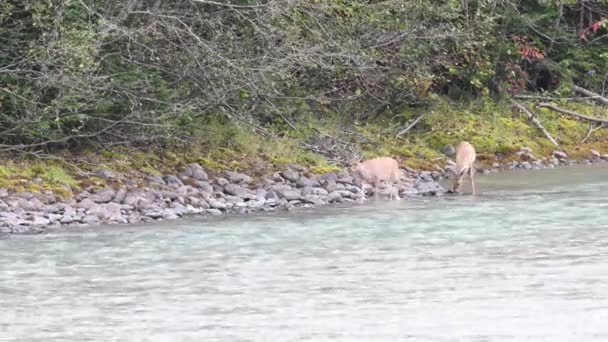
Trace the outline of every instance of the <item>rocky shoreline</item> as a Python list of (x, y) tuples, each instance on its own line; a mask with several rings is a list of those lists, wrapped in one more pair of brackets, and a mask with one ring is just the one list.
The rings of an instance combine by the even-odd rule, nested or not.
[[(340, 203), (361, 203), (371, 197), (390, 199), (397, 193), (402, 198), (417, 196), (442, 196), (446, 191), (438, 182), (448, 176), (453, 161), (448, 159), (445, 167), (435, 166), (435, 171), (419, 171), (407, 168), (401, 168), (401, 182), (395, 187), (385, 187), (374, 190), (365, 188), (345, 170), (321, 175), (310, 175), (305, 167), (294, 165), (284, 170), (255, 179), (244, 173), (225, 171), (212, 178), (199, 164), (190, 164), (177, 174), (146, 176), (142, 185), (131, 179), (123, 180), (120, 188), (106, 188), (95, 191), (84, 191), (67, 200), (59, 200), (54, 194), (20, 193), (10, 194), (6, 189), (0, 189), (0, 234), (35, 234), (63, 226), (111, 224), (132, 224), (163, 220), (171, 220), (190, 215), (210, 215), (245, 214), (262, 211), (288, 210), (301, 207), (309, 208)], [(494, 162), (491, 167), (478, 169), (480, 173), (489, 173), (507, 169), (537, 169), (552, 168), (560, 165), (587, 164), (608, 159), (593, 150), (588, 158), (580, 161), (569, 160), (565, 152), (555, 151), (550, 158), (537, 159), (530, 149), (524, 148), (516, 154), (519, 160), (505, 163)], [(111, 171), (102, 170), (96, 175), (106, 178), (120, 177)]]

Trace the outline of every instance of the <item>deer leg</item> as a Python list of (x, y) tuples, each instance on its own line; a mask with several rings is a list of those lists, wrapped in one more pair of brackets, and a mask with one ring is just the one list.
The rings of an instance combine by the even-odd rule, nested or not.
[(472, 194), (475, 195), (476, 193), (475, 184), (474, 180), (475, 170), (474, 166), (471, 166), (469, 173), (470, 180), (472, 189)]

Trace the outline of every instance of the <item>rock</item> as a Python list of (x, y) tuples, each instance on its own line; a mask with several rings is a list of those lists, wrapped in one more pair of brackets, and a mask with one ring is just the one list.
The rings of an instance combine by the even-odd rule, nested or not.
[(532, 165), (529, 162), (525, 161), (527, 162), (522, 162), (520, 165), (521, 168), (529, 170), (530, 169), (532, 169)]
[(90, 200), (94, 201), (96, 203), (106, 203), (111, 202), (115, 195), (115, 190), (108, 188), (106, 188), (98, 191), (90, 197)]
[(74, 220), (72, 216), (64, 214), (60, 220), (61, 223), (64, 224), (69, 224), (73, 222)]
[(308, 187), (315, 187), (320, 186), (319, 182), (316, 180), (312, 179), (302, 176), (297, 181), (297, 186), (301, 188)]
[(318, 187), (306, 187), (302, 189), (302, 196), (308, 197), (309, 196), (327, 196), (329, 193), (326, 189)]
[(600, 158), (602, 160), (608, 161), (608, 154), (603, 154), (605, 155), (601, 155)]
[(114, 171), (106, 169), (102, 169), (95, 172), (96, 175), (104, 179), (117, 179), (118, 177), (116, 173)]
[(152, 184), (157, 184), (164, 185), (166, 184), (163, 178), (159, 175), (149, 175), (145, 177), (145, 179), (146, 181)]
[(40, 210), (45, 213), (57, 213), (61, 210), (59, 205), (44, 205)]
[(220, 177), (215, 180), (216, 184), (220, 186), (221, 187), (223, 187), (231, 183), (225, 178)]
[(87, 215), (82, 219), (82, 223), (89, 224), (95, 224), (99, 223), (99, 219), (97, 216), (93, 215)]
[(500, 168), (501, 166), (501, 164), (497, 162), (493, 162), (492, 165), (493, 168)]
[(284, 198), (289, 201), (298, 200), (302, 198), (301, 193), (295, 190), (286, 190), (288, 191), (283, 191), (281, 194), (283, 197)]
[(281, 173), (282, 177), (292, 182), (297, 182), (299, 178), (299, 173), (296, 171), (292, 170), (288, 170)]
[(337, 184), (335, 180), (328, 180), (325, 185), (325, 189), (330, 193), (336, 190), (337, 188)]
[(216, 209), (207, 209), (206, 212), (211, 215), (218, 216), (216, 215), (220, 215), (223, 213), (220, 210)]
[(79, 208), (82, 208), (86, 210), (88, 210), (92, 208), (97, 207), (98, 205), (96, 202), (91, 199), (87, 198), (85, 198), (77, 204), (78, 209)]
[(182, 173), (184, 173), (188, 176), (200, 181), (206, 181), (208, 180), (208, 176), (201, 165), (197, 163), (192, 163), (186, 167)]
[(213, 209), (218, 209), (225, 210), (227, 207), (225, 203), (215, 199), (212, 199), (208, 201), (209, 206)]
[(404, 187), (399, 190), (399, 194), (404, 197), (419, 195), (417, 194), (419, 193), (417, 189), (413, 187)]
[(321, 197), (317, 196), (308, 196), (303, 198), (303, 201), (313, 204), (315, 206), (322, 206), (327, 204)]
[(50, 220), (41, 216), (35, 215), (34, 215), (31, 222), (31, 225), (35, 226), (42, 227), (48, 226), (51, 222)]
[(6, 190), (8, 189), (0, 188), (0, 198), (4, 199), (8, 197), (9, 195), (8, 191)]
[(271, 191), (266, 192), (266, 193), (264, 197), (265, 200), (275, 199), (275, 200), (279, 198), (278, 194), (274, 191), (271, 190)]
[(334, 173), (328, 173), (321, 175), (318, 177), (318, 181), (323, 185), (325, 185), (329, 182), (331, 181), (336, 182), (338, 178), (336, 174)]
[(184, 185), (181, 179), (174, 175), (165, 175), (163, 178), (164, 181), (167, 185), (180, 186)]
[(601, 158), (601, 154), (597, 151), (593, 149), (590, 149), (590, 153), (593, 157), (597, 158)]
[(553, 151), (552, 155), (557, 158), (560, 159), (567, 159), (567, 154), (565, 152), (556, 150), (557, 151)]
[(11, 212), (0, 212), (0, 217), (1, 221), (5, 223), (7, 226), (12, 227), (29, 224), (29, 222), (25, 221), (21, 215)]
[(226, 174), (227, 178), (230, 182), (240, 184), (245, 183), (249, 183), (253, 180), (252, 179), (251, 177), (242, 173), (227, 171)]
[(198, 187), (201, 191), (210, 193), (213, 192), (213, 186), (206, 181), (195, 181), (194, 184), (194, 186)]
[(124, 201), (126, 197), (128, 192), (126, 188), (125, 187), (121, 187), (121, 188), (117, 190), (112, 201), (112, 202), (120, 204), (124, 203)]
[(338, 203), (342, 202), (342, 198), (341, 194), (336, 191), (335, 191), (328, 194), (327, 201), (330, 203)]
[(418, 192), (420, 194), (426, 196), (437, 196), (443, 194), (445, 191), (437, 182), (433, 181), (426, 181), (422, 180), (415, 183), (414, 187)]
[(442, 153), (449, 157), (451, 157), (455, 155), (456, 153), (456, 151), (453, 145), (447, 144), (449, 145), (444, 146), (443, 150), (442, 148)]
[(336, 182), (340, 184), (350, 184), (352, 185), (354, 181), (353, 177), (347, 175), (345, 176), (339, 177)]
[(261, 200), (257, 199), (258, 200), (253, 200), (249, 201), (246, 203), (247, 207), (251, 208), (252, 209), (257, 209), (263, 207), (266, 202), (265, 200)]
[(236, 184), (228, 184), (224, 186), (224, 192), (227, 194), (234, 196), (243, 197), (247, 195), (247, 190), (241, 186)]

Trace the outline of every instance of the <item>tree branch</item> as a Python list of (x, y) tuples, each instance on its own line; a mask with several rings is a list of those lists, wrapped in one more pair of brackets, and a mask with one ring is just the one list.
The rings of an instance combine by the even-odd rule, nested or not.
[(511, 98), (511, 102), (521, 111), (527, 115), (529, 119), (547, 138), (550, 142), (556, 146), (560, 146), (557, 142), (540, 122), (539, 120), (534, 117), (533, 113), (529, 111), (526, 107), (512, 99)]
[(547, 108), (557, 112), (575, 117), (585, 120), (594, 122), (603, 123), (608, 123), (608, 119), (590, 117), (579, 113), (558, 107), (548, 103), (541, 103), (537, 105), (540, 107)]

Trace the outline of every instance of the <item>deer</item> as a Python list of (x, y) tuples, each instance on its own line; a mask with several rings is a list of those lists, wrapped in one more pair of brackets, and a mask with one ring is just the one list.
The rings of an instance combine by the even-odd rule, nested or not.
[(476, 160), (476, 152), (474, 147), (468, 142), (463, 141), (458, 144), (455, 150), (456, 150), (456, 165), (454, 169), (456, 176), (453, 187), (453, 192), (458, 192), (461, 185), (465, 176), (468, 175), (470, 179), (472, 190), (472, 194), (475, 195), (476, 193), (474, 181), (475, 168), (474, 164)]
[[(385, 184), (398, 182), (400, 178), (400, 172), (398, 163), (395, 159), (388, 157), (378, 157), (380, 158), (375, 158), (362, 162), (356, 160), (351, 163), (351, 170), (354, 176), (361, 180), (363, 188), (367, 183), (377, 189), (381, 183), (385, 183)], [(390, 198), (397, 197), (394, 199), (399, 199), (398, 194), (396, 195), (391, 194)]]

